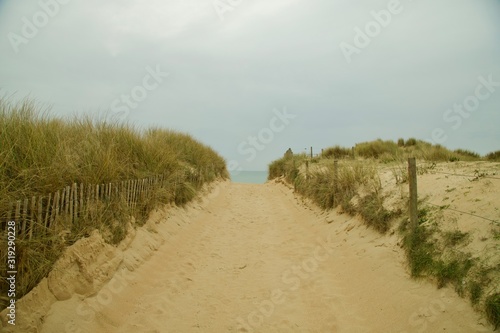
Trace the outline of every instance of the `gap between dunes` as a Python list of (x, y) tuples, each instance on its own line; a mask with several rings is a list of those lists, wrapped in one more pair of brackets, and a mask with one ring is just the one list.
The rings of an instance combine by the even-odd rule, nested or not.
[[(102, 278), (102, 286), (93, 292), (73, 274), (72, 279), (60, 272), (61, 290), (49, 285), (53, 301), (41, 305), (34, 296), (45, 293), (41, 288), (19, 305), (26, 309), (18, 316), (38, 311), (42, 318), (38, 324), (32, 321), (37, 331), (44, 333), (65, 332), (155, 333), (166, 332), (316, 332), (491, 332), (485, 320), (451, 290), (446, 288), (439, 290), (429, 282), (411, 280), (405, 268), (405, 260), (396, 235), (382, 236), (364, 226), (358, 219), (332, 212), (323, 212), (306, 204), (288, 188), (280, 184), (270, 183), (263, 185), (237, 184), (225, 182), (218, 185), (207, 197), (185, 209), (157, 210), (145, 226), (128, 238), (121, 247), (122, 255), (115, 264), (110, 256), (106, 263), (114, 268), (110, 276)], [(83, 258), (78, 269), (89, 272), (102, 272), (103, 268), (85, 269)], [(79, 251), (80, 257), (90, 255), (92, 251)]]

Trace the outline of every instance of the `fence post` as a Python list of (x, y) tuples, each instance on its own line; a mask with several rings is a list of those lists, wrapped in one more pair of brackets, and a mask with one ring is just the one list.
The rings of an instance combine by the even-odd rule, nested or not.
[(313, 147), (310, 147), (310, 158), (313, 159)]
[(333, 204), (335, 208), (337, 201), (338, 187), (338, 160), (334, 160), (333, 168), (334, 180), (334, 189)]
[(417, 194), (417, 177), (416, 162), (415, 158), (408, 158), (409, 184), (409, 203), (410, 221), (410, 225), (412, 232), (416, 229), (418, 225), (418, 216), (417, 199), (418, 201)]

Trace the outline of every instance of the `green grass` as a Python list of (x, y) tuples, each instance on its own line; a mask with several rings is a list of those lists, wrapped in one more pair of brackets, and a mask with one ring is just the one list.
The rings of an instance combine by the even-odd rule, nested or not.
[(494, 152), (492, 152), (486, 155), (485, 157), (487, 160), (494, 161), (500, 161), (500, 150)]
[(495, 330), (500, 327), (500, 293), (495, 293), (497, 294), (490, 295), (486, 300), (485, 306), (487, 318), (493, 325), (495, 329)]
[[(158, 128), (140, 130), (124, 123), (107, 123), (85, 116), (64, 119), (53, 117), (30, 100), (14, 103), (0, 98), (0, 220), (5, 221), (11, 202), (34, 196), (46, 196), (74, 183), (91, 184), (118, 183), (125, 180), (140, 179), (160, 175), (166, 176), (166, 185), (150, 192), (139, 201), (133, 213), (122, 199), (101, 201), (92, 206), (87, 219), (81, 217), (65, 231), (64, 237), (55, 231), (48, 231), (42, 235), (35, 234), (31, 241), (19, 239), (17, 244), (19, 277), (17, 288), (19, 298), (27, 293), (47, 274), (66, 246), (70, 245), (79, 239), (88, 236), (92, 230), (99, 229), (108, 243), (117, 244), (126, 236), (126, 224), (133, 215), (138, 226), (144, 223), (150, 211), (159, 205), (169, 203), (183, 205), (192, 200), (203, 185), (219, 178), (227, 178), (226, 163), (215, 151), (186, 134)], [(0, 295), (6, 295), (6, 284), (3, 279), (0, 283)], [(5, 261), (5, 246), (0, 251), (0, 260)], [(0, 269), (0, 275), (5, 276), (5, 264)], [(5, 304), (0, 297), (0, 308)]]
[(335, 145), (337, 146), (327, 148), (323, 151), (322, 156), (324, 158), (329, 158), (340, 159), (350, 157), (352, 157), (353, 151), (352, 149), (342, 147), (338, 145)]
[(460, 296), (467, 296), (473, 305), (487, 313), (489, 321), (494, 325), (498, 325), (499, 312), (498, 301), (494, 295), (485, 295), (485, 290), (496, 290), (490, 288), (494, 284), (497, 268), (484, 265), (478, 258), (472, 258), (471, 254), (460, 251), (458, 246), (467, 242), (471, 235), (458, 231), (447, 231), (443, 232), (439, 229), (439, 225), (432, 216), (430, 208), (426, 207), (419, 210), (419, 220), (417, 228), (413, 231), (409, 229), (409, 221), (406, 219), (401, 222), (399, 229), (403, 236), (403, 247), (405, 251), (411, 276), (415, 278), (426, 277), (435, 281), (438, 289), (451, 284)]
[(461, 230), (455, 230), (453, 231), (448, 231), (443, 233), (443, 235), (445, 246), (456, 246), (464, 243), (469, 239), (470, 235), (471, 234), (464, 232), (459, 231)]
[(439, 289), (445, 286), (449, 283), (451, 283), (454, 285), (455, 289), (459, 295), (463, 296), (464, 292), (464, 284), (462, 283), (467, 274), (474, 264), (472, 260), (467, 256), (463, 256), (460, 258), (454, 258), (448, 261), (443, 260), (439, 260), (435, 261), (434, 266), (434, 274), (437, 278), (437, 285)]
[(383, 199), (377, 192), (373, 192), (361, 198), (358, 206), (358, 210), (357, 210), (365, 223), (381, 233), (385, 233), (389, 230), (391, 226), (390, 222), (392, 221), (394, 217), (399, 215), (401, 212), (393, 212), (389, 211), (384, 207), (383, 203)]
[(392, 141), (384, 141), (379, 139), (374, 141), (369, 142), (365, 142), (356, 144), (354, 149), (356, 156), (367, 158), (371, 158), (378, 159), (382, 157), (383, 155), (397, 157), (399, 152), (398, 144)]
[(421, 277), (425, 274), (432, 274), (434, 263), (434, 258), (436, 254), (436, 246), (431, 240), (432, 231), (427, 228), (419, 225), (414, 232), (407, 232), (403, 238), (403, 244), (405, 249), (410, 271), (412, 277)]

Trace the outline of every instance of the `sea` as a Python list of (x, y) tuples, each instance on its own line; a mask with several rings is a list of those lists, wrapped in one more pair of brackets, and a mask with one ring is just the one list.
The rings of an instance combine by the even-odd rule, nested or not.
[(263, 184), (267, 181), (268, 173), (267, 171), (239, 171), (235, 172), (231, 172), (230, 174), (232, 182), (239, 183), (262, 184)]

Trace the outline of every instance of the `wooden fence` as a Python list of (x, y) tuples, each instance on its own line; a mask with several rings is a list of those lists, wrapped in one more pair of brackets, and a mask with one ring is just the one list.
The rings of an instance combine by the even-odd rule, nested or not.
[(146, 201), (157, 188), (164, 188), (167, 184), (175, 190), (180, 179), (169, 179), (164, 175), (158, 175), (152, 177), (105, 184), (79, 184), (75, 183), (62, 189), (44, 196), (35, 196), (11, 203), (6, 215), (6, 219), (1, 220), (1, 230), (5, 231), (8, 220), (16, 222), (16, 236), (20, 239), (27, 239), (31, 240), (34, 235), (40, 235), (57, 230), (59, 224), (70, 225), (81, 219), (87, 219), (99, 203), (108, 204), (115, 200), (121, 200), (133, 213), (139, 203)]

